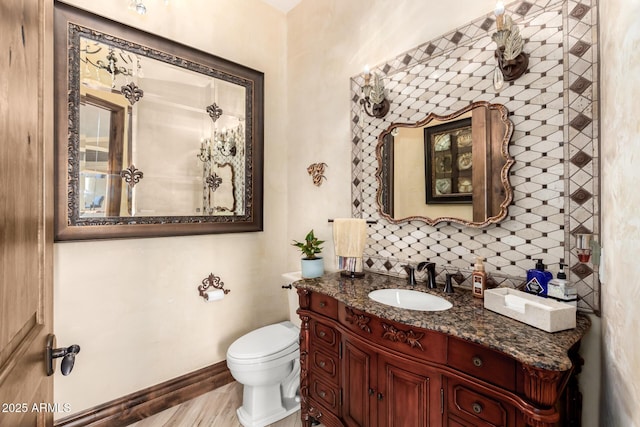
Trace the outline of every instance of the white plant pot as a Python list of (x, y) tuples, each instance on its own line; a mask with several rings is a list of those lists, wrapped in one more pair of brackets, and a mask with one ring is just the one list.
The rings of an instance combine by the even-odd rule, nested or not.
[(323, 258), (317, 258), (313, 259), (301, 259), (301, 274), (302, 278), (316, 278), (322, 276), (324, 273), (324, 265)]

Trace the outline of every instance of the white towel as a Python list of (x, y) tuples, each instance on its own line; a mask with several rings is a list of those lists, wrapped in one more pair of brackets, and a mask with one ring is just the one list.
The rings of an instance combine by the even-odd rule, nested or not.
[(333, 233), (335, 249), (335, 253), (338, 258), (338, 267), (352, 272), (362, 272), (362, 259), (365, 247), (367, 232), (366, 220), (355, 218), (334, 218)]

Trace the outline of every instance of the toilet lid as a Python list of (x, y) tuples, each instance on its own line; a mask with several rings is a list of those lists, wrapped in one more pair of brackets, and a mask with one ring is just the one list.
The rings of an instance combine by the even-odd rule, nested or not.
[(276, 324), (265, 326), (248, 333), (235, 341), (228, 349), (228, 355), (237, 359), (252, 359), (261, 358), (281, 351), (297, 343), (299, 332), (295, 326), (290, 322), (285, 322)]

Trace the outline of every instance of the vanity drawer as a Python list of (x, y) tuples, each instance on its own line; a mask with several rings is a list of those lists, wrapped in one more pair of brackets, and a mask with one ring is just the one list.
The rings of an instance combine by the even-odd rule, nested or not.
[(339, 373), (339, 363), (337, 354), (330, 355), (318, 350), (319, 349), (312, 345), (310, 352), (310, 356), (311, 370), (335, 385), (338, 385)]
[(333, 319), (337, 319), (337, 312), (338, 302), (334, 298), (315, 292), (311, 293), (310, 305), (310, 309), (315, 312), (323, 315)]
[(310, 326), (311, 342), (316, 344), (317, 347), (322, 347), (325, 351), (337, 353), (339, 348), (339, 333), (332, 327), (314, 319), (310, 319)]
[(386, 349), (394, 350), (402, 354), (412, 356), (421, 360), (442, 363), (446, 363), (447, 337), (441, 333), (388, 320), (383, 319), (360, 310), (340, 304), (338, 314), (340, 323), (358, 336), (369, 342), (374, 343)]
[(310, 397), (317, 401), (335, 414), (339, 414), (339, 407), (340, 403), (339, 388), (336, 386), (327, 384), (312, 372), (310, 376)]
[(494, 384), (511, 390), (515, 390), (516, 384), (516, 372), (517, 364), (515, 360), (507, 356), (477, 344), (476, 344), (449, 337), (448, 342), (448, 365), (449, 365), (475, 377), (482, 379)]
[(477, 425), (503, 426), (504, 427), (516, 425), (515, 409), (511, 406), (503, 402), (498, 399), (481, 393), (465, 383), (453, 381), (449, 384), (448, 409), (449, 414), (450, 414)]

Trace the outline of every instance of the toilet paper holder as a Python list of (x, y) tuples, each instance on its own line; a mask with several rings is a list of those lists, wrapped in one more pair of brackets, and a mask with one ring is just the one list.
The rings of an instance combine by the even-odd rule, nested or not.
[(199, 295), (205, 299), (205, 301), (208, 301), (207, 295), (208, 289), (213, 288), (218, 289), (223, 291), (224, 295), (228, 294), (230, 291), (230, 289), (224, 289), (224, 283), (222, 282), (220, 277), (211, 273), (203, 279), (201, 283), (198, 287)]

